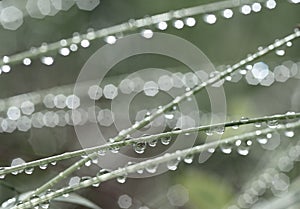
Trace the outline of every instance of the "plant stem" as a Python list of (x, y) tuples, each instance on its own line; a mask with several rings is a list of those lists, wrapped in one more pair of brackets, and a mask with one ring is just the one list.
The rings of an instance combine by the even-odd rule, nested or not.
[[(180, 18), (213, 12), (218, 11), (229, 8), (239, 7), (246, 4), (251, 4), (257, 2), (265, 2), (268, 0), (238, 0), (240, 1), (232, 0), (224, 1), (201, 5), (184, 9), (176, 10), (163, 13), (148, 17), (135, 20), (130, 20), (127, 22), (117, 25), (95, 31), (95, 37), (89, 38), (88, 33), (81, 35), (82, 40), (86, 38), (90, 40), (99, 39), (105, 37), (109, 35), (113, 35), (118, 33), (122, 33), (156, 24), (163, 21), (169, 21), (173, 19)], [(62, 46), (60, 41), (52, 43), (47, 45), (47, 50), (43, 50), (37, 49), (37, 52), (33, 52), (30, 50), (15, 54), (9, 57), (10, 58), (8, 63), (4, 63), (2, 59), (0, 61), (0, 65), (7, 64), (12, 64), (19, 63), (25, 58), (35, 58), (48, 53), (52, 51), (56, 51), (63, 47), (68, 47), (73, 43), (72, 38), (66, 39), (66, 44)]]
[[(186, 149), (174, 152), (170, 154), (168, 153), (164, 155), (148, 160), (121, 168), (115, 170), (109, 173), (98, 176), (92, 178), (79, 183), (78, 185), (65, 187), (58, 190), (34, 199), (28, 202), (26, 202), (17, 206), (13, 207), (13, 209), (20, 209), (29, 208), (63, 195), (84, 188), (88, 187), (92, 185), (110, 180), (120, 176), (125, 176), (131, 173), (134, 173), (147, 167), (151, 165), (159, 165), (170, 161), (176, 159), (181, 159), (187, 155), (191, 155), (199, 153), (226, 143), (233, 143), (238, 140), (242, 140), (241, 141), (257, 137), (257, 132), (253, 131), (240, 135), (231, 137), (221, 140), (216, 141)], [(290, 129), (294, 129), (300, 126), (300, 121), (295, 122), (281, 125), (274, 129), (268, 128), (260, 130), (262, 135), (263, 134), (271, 133), (276, 131)]]
[(140, 137), (113, 143), (109, 143), (102, 145), (83, 149), (65, 153), (33, 161), (18, 165), (9, 167), (3, 167), (0, 171), (0, 175), (8, 174), (12, 172), (19, 171), (29, 168), (51, 163), (84, 155), (93, 153), (99, 151), (105, 151), (115, 147), (121, 147), (134, 144), (140, 142), (147, 142), (169, 136), (175, 136), (181, 134), (197, 132), (204, 131), (220, 127), (230, 127), (258, 123), (266, 122), (274, 120), (281, 120), (296, 119), (300, 118), (300, 113), (296, 113), (294, 114), (278, 114), (276, 115), (259, 117), (246, 120), (242, 120), (223, 123), (214, 124), (179, 130), (176, 130), (153, 135)]

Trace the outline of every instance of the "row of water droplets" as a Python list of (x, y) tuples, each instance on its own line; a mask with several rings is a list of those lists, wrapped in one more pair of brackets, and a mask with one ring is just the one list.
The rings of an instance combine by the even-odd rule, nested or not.
[[(95, 183), (95, 178), (89, 177), (72, 177), (69, 182), (69, 186), (71, 187), (80, 183), (82, 188), (90, 185), (92, 180), (94, 187), (99, 187), (101, 180), (101, 175), (109, 173), (109, 171), (102, 168), (97, 174), (97, 180)], [(170, 160), (165, 164), (169, 170), (176, 170), (180, 162), (183, 161), (188, 164), (193, 163), (193, 155), (185, 155), (185, 157), (182, 156), (183, 151), (176, 151), (175, 154), (177, 154), (179, 157)], [(286, 175), (281, 173), (274, 175), (274, 179), (272, 179), (272, 184), (274, 184), (274, 188), (280, 190), (284, 186), (283, 183), (286, 182)], [(147, 167), (135, 171), (140, 174), (144, 174), (143, 173), (145, 169), (148, 173), (155, 173), (160, 163), (154, 163), (150, 164), (146, 162)], [(279, 168), (285, 171), (292, 170), (286, 165), (290, 163), (290, 161), (285, 159), (279, 159)], [(299, 159), (300, 150), (296, 147), (290, 150), (290, 155), (293, 156), (293, 160)], [(119, 175), (116, 181), (122, 184), (126, 182), (126, 175)], [(236, 146), (240, 146), (242, 141), (237, 139), (235, 142)], [(89, 166), (93, 163), (97, 163), (97, 160), (92, 160), (85, 166)], [(171, 154), (167, 153), (162, 157), (168, 159)], [(275, 128), (277, 123), (277, 122), (273, 121), (271, 128)], [(251, 146), (250, 140), (246, 140), (245, 143), (249, 146)], [(134, 165), (136, 163), (128, 162), (128, 166)], [(126, 173), (126, 168), (122, 168), (121, 171)], [(64, 196), (69, 196), (65, 191)], [(63, 187), (59, 192), (64, 191)], [(289, 134), (286, 136), (291, 137), (291, 135)], [(238, 154), (245, 155), (244, 153), (240, 153)], [(256, 124), (257, 127), (261, 125)], [(246, 120), (244, 117), (242, 120)], [(290, 115), (291, 113), (287, 114)], [(103, 153), (100, 154), (103, 155)]]
[[(78, 50), (80, 45), (83, 48), (88, 48), (90, 45), (90, 41), (103, 36), (103, 30), (97, 32), (90, 28), (87, 33), (83, 35), (76, 32), (70, 40), (64, 39), (60, 40), (58, 50), (59, 54), (65, 57)], [(31, 48), (29, 57), (24, 57), (21, 61), (25, 66), (29, 66), (33, 63), (31, 57), (39, 56), (37, 55), (41, 54), (45, 54), (49, 51), (52, 51), (52, 47), (48, 47), (48, 43), (43, 43), (40, 47), (36, 48), (36, 47)], [(171, 20), (172, 26), (177, 29), (181, 29), (185, 26), (192, 27), (196, 25), (197, 20), (193, 17), (187, 17), (184, 19), (177, 19)], [(261, 11), (262, 7), (260, 3), (256, 2), (251, 5), (244, 5), (240, 7), (239, 12), (245, 15), (248, 15), (252, 12), (256, 13)], [(10, 56), (5, 55), (2, 59), (3, 64), (0, 69), (0, 73), (7, 73), (11, 71), (11, 67), (10, 65), (11, 61)], [(146, 24), (150, 26), (154, 24), (152, 18), (145, 18), (145, 23), (139, 26), (138, 21), (134, 20), (129, 20), (128, 25), (134, 28), (145, 27)], [(119, 38), (122, 38), (123, 36), (122, 32), (115, 35), (107, 35), (104, 39), (105, 42), (109, 44), (115, 44)], [(208, 24), (212, 24), (216, 23), (217, 19), (217, 15), (212, 13), (203, 15), (203, 21)], [(47, 66), (50, 66), (54, 64), (54, 57), (50, 56), (41, 56), (41, 63)], [(154, 33), (152, 29), (147, 28), (142, 30), (141, 31), (141, 35), (147, 39), (152, 38)], [(221, 16), (226, 19), (233, 18), (233, 9), (226, 9), (221, 12)], [(168, 27), (168, 22), (162, 21), (156, 24), (156, 28), (161, 31), (165, 31)], [(266, 0), (265, 7), (269, 9), (274, 9), (276, 6), (276, 0)], [(16, 62), (13, 59), (12, 63)]]
[[(254, 139), (256, 138), (257, 142), (262, 145), (263, 148), (271, 150), (275, 149), (279, 145), (280, 141), (280, 136), (277, 132), (273, 133), (262, 134), (261, 130), (256, 130), (256, 137), (241, 141), (242, 140), (237, 140), (233, 143), (231, 142), (229, 143), (225, 141), (220, 144), (220, 149), (224, 154), (228, 154), (232, 153), (233, 147), (237, 147), (237, 153), (244, 156), (249, 154), (249, 151)], [(160, 139), (154, 139), (148, 142), (144, 141), (137, 142), (132, 145), (134, 151), (138, 154), (143, 154), (148, 146), (151, 147), (155, 147), (158, 141), (160, 141), (162, 145), (168, 146), (172, 140), (172, 134), (158, 138)], [(207, 129), (206, 134), (210, 136), (215, 133), (216, 134), (224, 134), (225, 130), (224, 126), (220, 127), (216, 127), (212, 129)], [(267, 126), (272, 129), (276, 129), (278, 127), (282, 124), (286, 123), (286, 120), (280, 120), (282, 121), (275, 120), (271, 120), (267, 122)], [(12, 162), (11, 166), (25, 164), (24, 160), (20, 158), (15, 158)], [(293, 130), (289, 129), (284, 131), (284, 135), (289, 138), (293, 138), (295, 134)], [(111, 151), (113, 153), (118, 153), (121, 147), (117, 146), (113, 146), (107, 150)], [(97, 158), (95, 159), (91, 159), (84, 164), (89, 167), (92, 163), (98, 163)], [(192, 162), (193, 156), (188, 156), (183, 160), (187, 163)], [(105, 155), (107, 149), (103, 149), (98, 151), (98, 155), (101, 156)], [(34, 168), (26, 168), (25, 171), (26, 174), (32, 174)], [(262, 123), (254, 123), (255, 128), (259, 128), (262, 127)], [(246, 123), (249, 119), (245, 118), (241, 118), (240, 123)], [(209, 148), (207, 151), (211, 153), (215, 153), (215, 148)], [(46, 169), (48, 164), (39, 165), (41, 169)], [(23, 172), (23, 170), (19, 170), (12, 173), (12, 174), (16, 175), (19, 173)], [(271, 145), (267, 146), (269, 140), (275, 141)], [(290, 116), (296, 113), (289, 112), (285, 115)], [(239, 126), (232, 126), (233, 129), (237, 129)], [(129, 140), (132, 138), (129, 136), (124, 140)], [(174, 131), (181, 131), (177, 127)], [(53, 162), (50, 164), (55, 165), (57, 162)], [(6, 177), (3, 174), (2, 178)], [(86, 155), (82, 157), (87, 157)]]
[[(73, 94), (68, 95), (60, 94), (55, 95), (51, 93), (47, 93), (42, 99), (45, 107), (51, 109), (69, 109), (74, 111), (51, 111), (34, 113), (35, 109), (35, 105), (30, 99), (22, 102), (20, 106), (10, 106), (6, 113), (8, 118), (0, 118), (1, 122), (0, 130), (7, 132), (11, 132), (17, 129), (21, 131), (26, 131), (32, 127), (40, 128), (44, 126), (50, 127), (70, 125), (84, 124), (88, 119), (90, 112), (80, 109), (80, 98)], [(137, 77), (132, 79), (123, 79), (120, 83), (118, 87), (113, 84), (107, 84), (102, 88), (97, 85), (89, 86), (87, 94), (90, 99), (97, 101), (102, 98), (113, 100), (121, 93), (128, 94), (135, 92), (144, 91), (144, 95), (151, 97), (156, 95), (160, 91), (169, 91), (173, 88), (184, 88), (188, 90), (209, 79), (214, 73), (209, 74), (201, 70), (194, 73), (190, 72), (184, 74), (180, 73), (175, 73), (170, 76), (166, 75), (160, 76), (157, 80), (145, 81), (141, 78)], [(246, 65), (245, 68), (235, 72), (230, 78), (226, 77), (225, 80), (233, 82), (237, 82), (242, 76), (246, 74), (246, 79), (249, 84), (253, 85), (259, 82), (263, 85), (271, 85), (273, 80), (267, 78), (271, 72), (266, 64), (262, 62), (258, 62), (252, 65)], [(282, 64), (274, 67), (274, 74), (279, 76), (274, 79), (280, 82), (284, 82), (290, 77), (300, 78), (300, 62), (296, 63), (291, 61), (287, 61)], [(100, 124), (104, 126), (111, 126), (114, 120), (114, 114), (109, 109), (99, 110), (101, 115), (97, 118)], [(225, 81), (221, 81), (212, 86), (217, 87)], [(91, 121), (96, 120), (91, 117)]]

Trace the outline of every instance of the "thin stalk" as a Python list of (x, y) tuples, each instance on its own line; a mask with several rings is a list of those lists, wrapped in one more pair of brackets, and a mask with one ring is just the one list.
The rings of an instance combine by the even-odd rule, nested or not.
[[(231, 137), (221, 140), (216, 141), (186, 149), (174, 152), (175, 153), (168, 153), (164, 155), (148, 160), (121, 168), (115, 170), (109, 173), (104, 174), (99, 176), (92, 177), (92, 178), (79, 183), (78, 185), (65, 187), (58, 190), (33, 199), (27, 202), (21, 204), (17, 206), (13, 207), (13, 209), (23, 209), (33, 207), (39, 204), (44, 202), (49, 201), (55, 198), (78, 190), (84, 188), (91, 186), (91, 185), (101, 183), (121, 176), (125, 176), (131, 173), (135, 173), (139, 170), (142, 170), (152, 165), (159, 165), (177, 159), (182, 159), (187, 155), (191, 155), (206, 151), (211, 148), (214, 148), (222, 144), (229, 143), (233, 143), (238, 140), (244, 141), (252, 138), (257, 137), (257, 132), (253, 131), (240, 135)], [(274, 129), (268, 128), (260, 130), (262, 134), (266, 134), (281, 130), (294, 129), (300, 127), (300, 121), (295, 122), (281, 125)]]
[[(237, 70), (242, 66), (258, 58), (263, 56), (268, 53), (288, 42), (299, 37), (300, 35), (300, 31), (295, 29), (295, 32), (289, 35), (282, 39), (278, 40), (273, 44), (271, 44), (267, 47), (251, 55), (230, 67), (219, 74), (202, 83), (184, 94), (175, 98), (174, 100), (166, 105), (159, 108), (152, 114), (146, 117), (142, 120), (134, 124), (134, 125), (127, 129), (120, 131), (118, 135), (111, 140), (114, 142), (118, 142), (124, 139), (125, 137), (142, 128), (171, 108), (176, 105), (185, 100), (189, 97), (202, 90), (209, 85), (211, 85), (226, 77), (230, 75)], [(82, 166), (79, 166), (84, 159), (81, 159), (77, 165), (73, 167), (79, 168)], [(58, 177), (55, 182), (57, 182), (64, 177)]]
[[(246, 4), (252, 4), (256, 2), (262, 3), (268, 1), (266, 0), (228, 0), (226, 1), (217, 2), (188, 8), (171, 11), (139, 19), (136, 20), (132, 19), (127, 22), (117, 25), (95, 31), (95, 33), (91, 38), (88, 33), (80, 35), (80, 39), (87, 39), (91, 40), (103, 38), (107, 36), (134, 30), (156, 24), (163, 21), (169, 21), (173, 19), (181, 18), (218, 11), (229, 8), (239, 7)], [(5, 63), (0, 59), (0, 65), (7, 64), (11, 64), (20, 63), (25, 58), (34, 58), (53, 51), (57, 51), (63, 47), (68, 47), (73, 43), (72, 38), (68, 38), (63, 46), (60, 41), (55, 42), (47, 45), (46, 51), (43, 47), (39, 48), (35, 51), (30, 50), (15, 54), (9, 57), (9, 62)]]
[(287, 113), (288, 114), (280, 114), (269, 116), (258, 117), (245, 120), (234, 121), (230, 122), (207, 125), (185, 129), (180, 130), (176, 130), (148, 136), (144, 136), (127, 140), (101, 145), (65, 153), (45, 158), (33, 161), (18, 165), (9, 167), (3, 167), (0, 171), (0, 176), (8, 174), (14, 172), (21, 171), (27, 168), (30, 168), (51, 163), (84, 155), (94, 153), (98, 151), (105, 151), (117, 147), (121, 147), (134, 144), (140, 142), (148, 142), (165, 137), (178, 135), (183, 134), (203, 131), (212, 130), (219, 127), (227, 127), (240, 126), (250, 124), (266, 122), (276, 120), (285, 120), (296, 119), (300, 118), (300, 113), (291, 114)]

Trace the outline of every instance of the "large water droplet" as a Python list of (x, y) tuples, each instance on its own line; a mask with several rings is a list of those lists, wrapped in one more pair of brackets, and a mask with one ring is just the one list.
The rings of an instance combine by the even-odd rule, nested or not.
[(151, 147), (155, 147), (157, 144), (157, 139), (154, 140), (150, 141), (149, 140), (148, 145)]
[(146, 167), (146, 171), (153, 174), (154, 173), (157, 171), (158, 165), (154, 164), (153, 164), (151, 165), (150, 165)]
[(117, 182), (122, 184), (126, 182), (126, 176), (121, 176), (117, 177)]
[(258, 136), (257, 139), (256, 139), (259, 144), (266, 144), (268, 142), (268, 138), (267, 140), (266, 136)]
[(137, 142), (139, 143), (135, 143), (133, 146), (135, 152), (139, 154), (145, 153), (144, 152), (146, 148), (146, 144), (147, 146), (146, 142)]
[(175, 159), (173, 159), (167, 162), (167, 167), (168, 169), (173, 171), (176, 170), (180, 161), (181, 160)]
[(48, 165), (49, 164), (43, 164), (38, 167), (43, 170), (47, 169)]
[(232, 144), (230, 143), (222, 143), (220, 146), (220, 150), (225, 154), (230, 154), (232, 151)]
[(161, 138), (161, 143), (164, 145), (169, 145), (169, 144), (171, 140), (171, 136), (166, 136)]
[(260, 128), (262, 126), (261, 122), (257, 122), (253, 125), (257, 128)]
[(111, 146), (110, 151), (113, 153), (118, 153), (120, 149), (120, 147), (116, 146), (112, 147)]
[(278, 124), (279, 126), (278, 120), (270, 120), (272, 121), (268, 121), (267, 124), (269, 128), (277, 128)]
[(29, 168), (25, 168), (25, 173), (29, 175), (33, 173), (34, 169), (33, 167)]
[(249, 154), (249, 147), (248, 146), (244, 146), (242, 145), (238, 147), (237, 150), (238, 154), (245, 156)]
[(205, 131), (205, 132), (207, 136), (212, 136), (213, 135), (213, 131), (209, 129)]
[(189, 154), (184, 157), (184, 162), (188, 164), (191, 164), (193, 161), (193, 157), (195, 157), (191, 154)]
[(245, 123), (249, 121), (249, 118), (245, 117), (241, 117), (240, 121), (241, 123)]
[(293, 130), (286, 130), (284, 133), (285, 136), (290, 138), (294, 137), (295, 133)]
[(42, 203), (41, 202), (40, 207), (43, 209), (48, 209), (50, 205), (49, 201), (47, 201)]
[(223, 126), (220, 126), (216, 127), (213, 129), (215, 133), (219, 134), (220, 135), (224, 134), (225, 130), (225, 127)]

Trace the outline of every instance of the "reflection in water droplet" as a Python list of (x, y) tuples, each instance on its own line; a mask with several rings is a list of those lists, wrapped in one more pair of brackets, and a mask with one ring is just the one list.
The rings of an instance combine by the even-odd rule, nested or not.
[(188, 164), (191, 164), (193, 161), (193, 157), (195, 157), (191, 154), (187, 155), (184, 157), (184, 162)]
[(117, 177), (117, 182), (123, 184), (126, 182), (126, 176), (121, 176)]
[(222, 143), (220, 146), (220, 150), (225, 154), (230, 154), (232, 151), (232, 144), (230, 143)]
[(171, 140), (171, 136), (165, 136), (167, 137), (162, 137), (161, 139), (161, 143), (164, 145), (169, 145), (169, 144)]
[(135, 152), (139, 154), (145, 153), (144, 152), (146, 148), (146, 144), (147, 146), (146, 142), (137, 142), (139, 143), (135, 143), (133, 146)]

